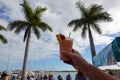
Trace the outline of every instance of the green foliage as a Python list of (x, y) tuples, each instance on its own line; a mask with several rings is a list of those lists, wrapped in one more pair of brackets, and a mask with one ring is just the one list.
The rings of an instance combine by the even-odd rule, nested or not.
[(6, 30), (6, 28), (4, 28), (1, 24), (0, 26), (0, 31), (3, 30), (7, 31)]
[(52, 29), (49, 25), (44, 22), (42, 22), (41, 17), (44, 11), (45, 12), (47, 10), (44, 6), (44, 8), (40, 7), (35, 8), (35, 10), (34, 10), (31, 8), (26, 0), (24, 0), (24, 3), (22, 4), (20, 4), (23, 8), (24, 13), (26, 21), (25, 19), (25, 21), (19, 20), (17, 20), (10, 22), (7, 29), (10, 30), (10, 31), (15, 29), (15, 33), (17, 33), (17, 34), (21, 32), (21, 31), (25, 31), (24, 37), (23, 41), (25, 42), (28, 37), (28, 33), (30, 32), (30, 34), (32, 30), (33, 31), (37, 38), (38, 40), (40, 37), (40, 30), (45, 31), (47, 30), (52, 31)]
[[(0, 35), (0, 39), (2, 42), (2, 43), (6, 44), (7, 43), (7, 39), (1, 34)], [(0, 31), (3, 30), (7, 31), (6, 30), (6, 28), (4, 28), (1, 24), (0, 26)]]
[(80, 10), (81, 14), (81, 18), (79, 19), (75, 19), (70, 21), (68, 24), (69, 27), (74, 26), (73, 31), (77, 31), (80, 27), (82, 31), (81, 36), (84, 38), (86, 38), (86, 33), (88, 29), (88, 24), (89, 26), (90, 27), (95, 31), (100, 34), (102, 33), (102, 31), (98, 23), (101, 22), (111, 22), (112, 20), (112, 19), (108, 13), (104, 11), (104, 7), (103, 9), (102, 5), (93, 4), (87, 7), (81, 2), (79, 1), (75, 3), (77, 4), (76, 5), (79, 10)]

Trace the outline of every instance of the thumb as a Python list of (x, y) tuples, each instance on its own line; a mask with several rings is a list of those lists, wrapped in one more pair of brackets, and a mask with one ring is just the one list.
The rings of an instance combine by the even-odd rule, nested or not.
[(67, 57), (71, 58), (72, 54), (72, 52), (62, 51), (62, 55), (66, 56)]

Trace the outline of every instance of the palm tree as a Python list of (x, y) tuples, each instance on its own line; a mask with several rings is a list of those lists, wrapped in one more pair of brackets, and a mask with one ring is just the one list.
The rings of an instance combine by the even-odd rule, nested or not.
[(23, 65), (22, 72), (22, 76), (21, 80), (24, 80), (25, 78), (26, 69), (27, 65), (28, 55), (29, 48), (29, 44), (31, 36), (31, 33), (35, 32), (34, 33), (36, 36), (38, 40), (40, 37), (40, 33), (39, 29), (42, 29), (40, 30), (44, 31), (48, 30), (52, 32), (52, 28), (47, 24), (41, 20), (41, 16), (42, 14), (46, 9), (47, 8), (38, 7), (34, 10), (31, 9), (33, 8), (31, 8), (26, 0), (24, 0), (24, 3), (22, 4), (20, 4), (23, 8), (24, 13), (25, 17), (26, 20), (18, 20), (12, 21), (11, 24), (10, 22), (8, 26), (8, 30), (10, 30), (10, 31), (15, 29), (15, 33), (17, 33), (17, 34), (21, 32), (21, 31), (25, 31), (24, 37), (23, 41), (26, 42), (25, 51)]
[(102, 6), (103, 5), (100, 5), (94, 4), (87, 7), (83, 6), (85, 5), (83, 4), (79, 1), (77, 3), (76, 1), (77, 8), (80, 10), (81, 14), (81, 18), (79, 19), (75, 19), (70, 21), (68, 24), (69, 27), (74, 26), (73, 31), (78, 31), (76, 30), (80, 29), (82, 30), (81, 35), (82, 38), (86, 38), (86, 35), (88, 32), (90, 45), (91, 50), (91, 54), (92, 58), (93, 60), (93, 58), (96, 54), (94, 43), (92, 34), (91, 29), (92, 29), (98, 33), (99, 34), (103, 33), (102, 32), (102, 31), (98, 23), (103, 21), (106, 22), (104, 21), (108, 22), (112, 21), (112, 18), (109, 16), (111, 15), (104, 11), (104, 10)]
[[(7, 43), (7, 39), (1, 34), (0, 35), (0, 39), (2, 42), (2, 43), (6, 44)], [(0, 31), (3, 30), (5, 30), (6, 32), (6, 30), (1, 24), (0, 27)]]

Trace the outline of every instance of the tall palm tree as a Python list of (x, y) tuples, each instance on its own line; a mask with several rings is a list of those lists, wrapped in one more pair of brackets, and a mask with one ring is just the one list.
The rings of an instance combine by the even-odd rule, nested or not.
[(52, 32), (52, 28), (47, 24), (41, 20), (42, 13), (46, 10), (46, 8), (38, 7), (34, 10), (31, 9), (33, 8), (31, 8), (26, 0), (24, 0), (23, 4), (20, 4), (23, 8), (24, 13), (25, 17), (26, 20), (22, 21), (24, 20), (18, 20), (12, 21), (11, 24), (10, 22), (8, 26), (8, 30), (10, 30), (10, 31), (15, 29), (15, 33), (17, 33), (17, 34), (21, 32), (21, 31), (25, 31), (24, 37), (23, 41), (26, 42), (25, 51), (23, 65), (22, 72), (22, 76), (21, 80), (24, 80), (25, 78), (26, 69), (27, 65), (28, 55), (29, 48), (29, 44), (31, 36), (31, 33), (35, 32), (34, 33), (36, 36), (38, 40), (40, 37), (40, 33), (39, 29), (42, 29), (40, 30), (44, 31), (48, 30)]
[(102, 5), (100, 5), (94, 4), (87, 7), (83, 6), (85, 5), (83, 4), (79, 1), (77, 3), (76, 1), (77, 8), (80, 10), (81, 14), (81, 18), (79, 19), (75, 19), (70, 21), (68, 24), (69, 27), (74, 26), (73, 31), (78, 31), (76, 30), (80, 29), (82, 30), (81, 35), (82, 38), (86, 38), (86, 35), (88, 32), (90, 45), (91, 50), (91, 54), (92, 58), (93, 60), (93, 58), (96, 54), (94, 43), (92, 34), (91, 29), (92, 29), (98, 33), (99, 34), (103, 33), (102, 32), (102, 31), (98, 23), (103, 21), (104, 23), (105, 21), (108, 22), (112, 21), (112, 19), (108, 13), (104, 11), (104, 7), (103, 9)]
[[(0, 35), (0, 39), (2, 42), (2, 43), (6, 44), (7, 43), (7, 39), (1, 34)], [(0, 31), (3, 30), (5, 30), (6, 32), (6, 30), (1, 24), (0, 27)]]

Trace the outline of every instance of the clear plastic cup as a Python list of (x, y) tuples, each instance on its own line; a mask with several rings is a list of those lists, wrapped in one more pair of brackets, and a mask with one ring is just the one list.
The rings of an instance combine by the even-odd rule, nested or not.
[(60, 46), (60, 59), (66, 61), (70, 61), (70, 59), (63, 55), (62, 51), (71, 52), (72, 52), (73, 40), (72, 38), (66, 38), (62, 40), (62, 44)]

